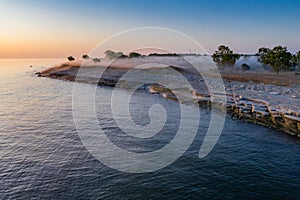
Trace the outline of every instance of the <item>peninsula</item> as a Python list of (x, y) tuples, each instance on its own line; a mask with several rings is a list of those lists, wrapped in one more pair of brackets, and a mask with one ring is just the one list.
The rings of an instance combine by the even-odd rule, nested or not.
[[(143, 75), (152, 76), (154, 81), (140, 88), (173, 100), (180, 101), (180, 103), (195, 104), (198, 106), (210, 108), (214, 106), (225, 112), (232, 117), (247, 121), (279, 130), (294, 136), (300, 137), (300, 75), (296, 72), (283, 72), (278, 75), (258, 63), (256, 56), (242, 56), (235, 62), (235, 66), (231, 69), (226, 69), (218, 68), (222, 77), (223, 85), (217, 84), (217, 78), (214, 71), (204, 70), (200, 74), (191, 63), (199, 63), (199, 66), (204, 65), (205, 61), (213, 63), (211, 56), (191, 55), (157, 55), (145, 56), (133, 55), (130, 57), (121, 57), (114, 59), (104, 58), (95, 60), (86, 55), (81, 59), (77, 60), (73, 59), (37, 73), (41, 77), (47, 77), (71, 81), (78, 81), (86, 83), (96, 84), (100, 86), (120, 87), (129, 88), (133, 83), (143, 84)], [(222, 87), (226, 93), (226, 101), (212, 97), (209, 91), (209, 87)], [(184, 77), (191, 85), (191, 88), (183, 87), (178, 81), (181, 77), (174, 75), (170, 76), (170, 72), (168, 69), (174, 70)], [(131, 70), (135, 70), (136, 74), (135, 79), (122, 77)], [(179, 93), (185, 97), (179, 100), (174, 93)], [(252, 68), (245, 70), (242, 65), (246, 63)], [(172, 89), (165, 86), (172, 84)]]

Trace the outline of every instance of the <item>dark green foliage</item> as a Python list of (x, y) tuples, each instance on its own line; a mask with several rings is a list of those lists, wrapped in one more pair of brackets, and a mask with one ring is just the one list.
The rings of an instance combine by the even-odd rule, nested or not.
[(263, 47), (258, 50), (258, 55), (260, 56), (259, 61), (260, 62), (265, 65), (270, 65), (276, 73), (277, 74), (281, 71), (291, 71), (295, 65), (295, 57), (289, 52), (288, 52), (286, 47), (283, 47), (279, 45), (280, 46), (277, 46), (272, 49), (270, 49)]
[(300, 51), (296, 53), (295, 58), (295, 62), (298, 66), (299, 68), (300, 66)]
[(122, 52), (118, 52), (114, 54), (116, 55), (115, 56), (118, 58), (125, 58), (129, 57)]
[(247, 64), (243, 63), (241, 66), (241, 69), (244, 71), (250, 70), (250, 66)]
[(92, 59), (94, 63), (97, 63), (102, 61), (98, 58), (94, 58)]
[(126, 54), (125, 56), (123, 52), (115, 52), (111, 50), (108, 50), (104, 52), (107, 58), (110, 59), (123, 58), (127, 58)]
[(232, 50), (228, 47), (223, 45), (220, 45), (218, 48), (218, 49), (212, 56), (213, 61), (218, 65), (221, 66), (228, 66), (233, 67), (237, 59), (239, 59), (240, 55), (238, 54), (234, 54)]
[(117, 58), (116, 54), (117, 53), (111, 50), (108, 50), (104, 52), (104, 53), (108, 59), (113, 59)]
[(123, 54), (119, 56), (117, 57), (119, 58), (128, 58), (128, 56), (124, 54)]
[(89, 59), (90, 57), (89, 56), (85, 54), (85, 55), (82, 56), (83, 59)]
[(76, 59), (72, 56), (70, 56), (66, 58), (70, 61), (74, 61)]
[(129, 54), (129, 58), (132, 58), (141, 57), (141, 54), (140, 54), (136, 52), (132, 52)]
[(169, 57), (174, 57), (181, 56), (175, 53), (171, 53), (161, 54), (156, 53), (152, 53), (147, 56), (157, 56), (166, 57), (164, 56)]

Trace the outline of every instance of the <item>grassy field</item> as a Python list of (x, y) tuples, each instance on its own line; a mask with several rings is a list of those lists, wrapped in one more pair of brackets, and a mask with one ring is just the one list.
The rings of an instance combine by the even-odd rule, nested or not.
[(231, 72), (227, 71), (225, 72), (221, 72), (223, 78), (228, 81), (250, 82), (258, 83), (273, 84), (283, 86), (287, 86), (296, 85), (300, 84), (300, 75), (296, 75), (296, 73), (294, 72), (282, 72), (278, 74), (280, 75), (276, 75), (276, 73), (270, 72), (253, 71), (251, 72)]

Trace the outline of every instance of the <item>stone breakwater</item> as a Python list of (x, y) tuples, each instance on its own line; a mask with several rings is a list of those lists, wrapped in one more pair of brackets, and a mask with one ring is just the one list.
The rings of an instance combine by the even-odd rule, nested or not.
[[(266, 101), (249, 98), (246, 98), (236, 94), (226, 94), (226, 102), (223, 97), (211, 96), (210, 94), (197, 92), (196, 90), (192, 90), (188, 88), (181, 88), (177, 89), (177, 94), (179, 93), (182, 98), (178, 99), (178, 96), (175, 95), (173, 90), (157, 83), (149, 85), (142, 88), (148, 90), (152, 94), (158, 94), (166, 98), (171, 100), (178, 101), (185, 104), (197, 104), (201, 107), (205, 107), (209, 109), (213, 106), (228, 114), (233, 118), (246, 121), (265, 126), (271, 128), (284, 131), (284, 132), (294, 136), (300, 137), (300, 113), (291, 110), (279, 109), (273, 107)], [(100, 79), (98, 85), (105, 86), (111, 86), (113, 87), (117, 84), (113, 82), (115, 81), (104, 79)], [(130, 88), (130, 83), (124, 81), (123, 83), (119, 83), (122, 88)]]
[[(225, 112), (232, 117), (238, 119), (243, 120), (275, 129), (283, 131), (294, 136), (300, 137), (300, 113), (296, 111), (285, 109), (281, 109), (272, 105), (267, 101), (259, 100), (255, 97), (255, 98), (244, 97), (236, 94), (231, 91), (221, 97), (217, 95), (210, 95), (208, 91), (201, 86), (200, 82), (203, 83), (200, 79), (195, 79), (196, 81), (192, 80), (193, 84), (193, 88), (178, 87), (174, 89), (167, 88), (164, 83), (157, 82), (146, 84), (139, 89), (149, 90), (148, 91), (153, 94), (157, 94), (171, 100), (178, 101), (185, 104), (193, 104), (210, 109), (213, 107)], [(82, 79), (76, 77), (77, 73), (77, 68), (72, 67), (72, 68), (65, 70), (47, 70), (37, 74), (38, 76), (47, 77), (72, 81), (78, 81), (95, 84), (102, 86), (130, 88), (134, 85), (142, 83), (133, 82), (133, 80), (119, 80), (126, 70), (120, 73), (120, 70), (111, 69), (108, 74), (101, 78), (94, 77), (90, 74)], [(159, 74), (155, 68), (152, 75)], [(195, 84), (198, 88), (194, 89)], [(169, 82), (173, 80), (168, 80)]]
[[(191, 98), (193, 103), (197, 103), (201, 107), (206, 107), (209, 109), (213, 106), (225, 112), (232, 117), (238, 119), (250, 122), (286, 132), (287, 133), (294, 136), (300, 137), (300, 114), (294, 111), (280, 110), (270, 106), (268, 102), (260, 100), (245, 98), (241, 96), (233, 94), (226, 94), (226, 102), (221, 99), (213, 98), (208, 94), (192, 91), (190, 95), (195, 98)], [(160, 94), (164, 97), (173, 100), (177, 100), (177, 99), (173, 92), (169, 89), (159, 85), (155, 85), (150, 87), (150, 92)], [(181, 102), (184, 103), (189, 103), (187, 102)]]
[[(209, 109), (213, 106), (219, 109), (234, 118), (261, 125), (271, 128), (283, 131), (291, 135), (295, 136), (300, 137), (300, 114), (294, 111), (285, 110), (281, 110), (270, 106), (268, 102), (261, 100), (253, 99), (249, 98), (245, 98), (239, 95), (233, 94), (226, 94), (226, 101), (222, 98), (205, 93), (200, 93), (190, 89), (186, 88), (182, 88), (178, 89), (177, 95), (179, 93), (182, 98), (178, 99), (178, 96), (175, 95), (173, 90), (157, 83), (155, 84), (151, 84), (142, 88), (148, 90), (152, 94), (158, 94), (166, 98), (171, 100), (178, 101), (185, 104), (197, 104), (201, 107), (205, 107)], [(111, 86), (113, 87), (117, 84), (110, 80), (100, 79), (98, 84), (102, 86)], [(119, 83), (122, 88), (130, 88), (130, 83), (124, 81), (123, 83)]]

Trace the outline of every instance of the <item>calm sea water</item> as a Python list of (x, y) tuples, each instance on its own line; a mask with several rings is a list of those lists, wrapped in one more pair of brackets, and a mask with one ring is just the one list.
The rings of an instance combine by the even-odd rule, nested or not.
[[(0, 199), (149, 199), (225, 199), (229, 198), (300, 199), (300, 140), (282, 133), (256, 125), (228, 118), (221, 136), (213, 151), (204, 159), (198, 159), (198, 153), (206, 129), (210, 114), (206, 109), (201, 110), (201, 120), (198, 133), (193, 143), (186, 153), (175, 162), (167, 167), (151, 173), (137, 174), (123, 173), (105, 166), (92, 156), (83, 145), (76, 130), (72, 115), (72, 95), (73, 83), (54, 79), (35, 77), (34, 72), (61, 61), (59, 60), (0, 60)], [(174, 133), (178, 127), (178, 103), (142, 92), (137, 92), (133, 97), (131, 103), (131, 114), (136, 123), (143, 125), (149, 123), (149, 118), (147, 110), (151, 104), (158, 103), (163, 105), (166, 109), (170, 120), (163, 132), (150, 140), (142, 141), (127, 137), (116, 125), (109, 110), (109, 102), (105, 96), (105, 91), (110, 94), (112, 88), (107, 88), (100, 94), (96, 93), (96, 107), (99, 123), (110, 139), (117, 145), (125, 149), (145, 152), (159, 149), (174, 137)], [(85, 84), (86, 89), (92, 86)]]

